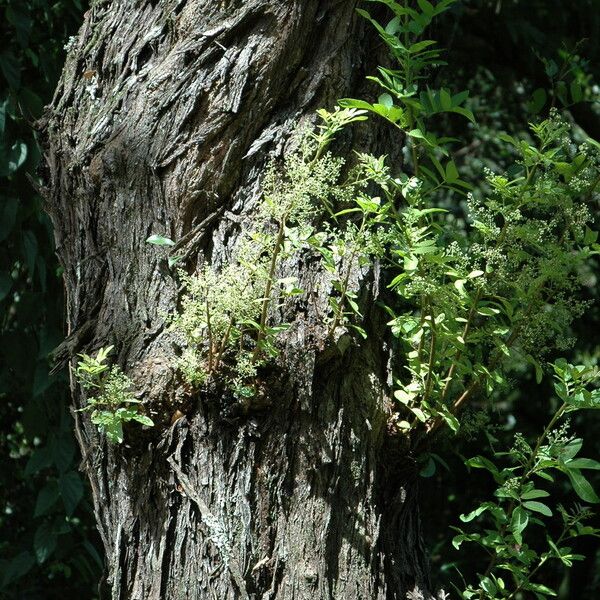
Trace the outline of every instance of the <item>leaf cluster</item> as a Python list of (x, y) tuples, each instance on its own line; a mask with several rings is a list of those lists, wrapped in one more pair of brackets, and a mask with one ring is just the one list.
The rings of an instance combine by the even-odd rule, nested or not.
[(154, 423), (151, 418), (144, 414), (140, 410), (142, 402), (133, 396), (133, 382), (116, 366), (108, 366), (107, 359), (114, 346), (99, 349), (96, 356), (81, 354), (75, 373), (80, 385), (88, 394), (85, 407), (78, 410), (83, 411), (91, 411), (91, 420), (111, 443), (122, 443), (124, 438), (123, 425), (132, 421), (151, 427)]
[[(549, 534), (554, 518), (552, 493), (544, 488), (555, 483), (555, 474), (563, 474), (568, 477), (573, 490), (583, 502), (599, 504), (600, 500), (582, 471), (587, 470), (600, 470), (600, 462), (578, 456), (584, 441), (569, 434), (568, 422), (558, 425), (564, 415), (585, 409), (600, 409), (600, 390), (588, 388), (598, 377), (597, 370), (569, 364), (562, 359), (553, 364), (555, 375), (555, 390), (562, 403), (535, 445), (530, 445), (521, 434), (516, 434), (511, 452), (495, 452), (495, 462), (479, 455), (466, 461), (468, 468), (488, 470), (496, 482), (495, 500), (483, 502), (469, 514), (460, 516), (464, 524), (479, 520), (484, 533), (466, 532), (460, 528), (454, 528), (458, 533), (452, 544), (458, 549), (465, 542), (476, 543), (489, 555), (489, 563), (477, 586), (469, 585), (461, 594), (462, 599), (481, 598), (492, 600), (517, 597), (520, 592), (530, 592), (539, 599), (557, 595), (549, 588), (532, 580), (537, 572), (551, 560), (556, 560), (571, 568), (573, 561), (583, 560), (585, 556), (575, 553), (570, 545), (581, 536), (600, 536), (600, 530), (584, 523), (591, 517), (591, 511), (578, 505), (570, 512), (560, 505), (555, 508), (560, 515), (560, 527), (558, 535)], [(532, 527), (547, 528), (545, 548), (537, 548), (527, 540), (527, 535)], [(497, 464), (508, 459), (513, 464), (501, 467)]]

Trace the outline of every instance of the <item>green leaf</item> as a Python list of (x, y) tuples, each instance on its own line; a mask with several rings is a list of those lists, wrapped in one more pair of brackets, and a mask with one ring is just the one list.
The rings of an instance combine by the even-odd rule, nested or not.
[(539, 594), (548, 595), (553, 597), (557, 596), (555, 591), (542, 584), (539, 584), (528, 582), (524, 584), (522, 589), (535, 592), (538, 600), (543, 597)]
[(425, 465), (418, 474), (424, 478), (429, 478), (434, 475), (436, 471), (436, 467), (435, 462), (432, 457), (429, 457)]
[(525, 500), (527, 500), (544, 497), (549, 497), (550, 495), (549, 493), (543, 490), (536, 489), (532, 489), (522, 494), (521, 493), (521, 498)]
[(429, 157), (431, 161), (440, 175), (442, 179), (446, 180), (446, 174), (444, 169), (440, 162), (435, 156), (431, 155)]
[(2, 583), (5, 587), (11, 582), (15, 581), (27, 574), (32, 569), (35, 564), (35, 558), (30, 552), (24, 551), (13, 558), (4, 569), (4, 577)]
[(19, 61), (11, 51), (5, 51), (0, 54), (0, 70), (4, 76), (10, 87), (16, 90), (20, 87), (21, 75), (21, 69)]
[(124, 438), (123, 435), (122, 421), (119, 419), (114, 417), (106, 421), (106, 423), (102, 425), (102, 429), (110, 443), (114, 443), (121, 444)]
[(132, 418), (136, 421), (144, 425), (149, 426), (154, 426), (154, 424), (153, 420), (149, 417), (140, 413), (138, 413)]
[(466, 118), (470, 121), (475, 124), (476, 122), (475, 116), (471, 110), (461, 107), (454, 107), (449, 111), (458, 114), (465, 117)]
[(599, 503), (600, 501), (589, 481), (581, 474), (581, 472), (575, 469), (566, 470), (574, 490), (579, 497), (586, 502), (593, 503)]
[(547, 94), (545, 89), (539, 88), (534, 91), (532, 95), (531, 101), (529, 102), (528, 109), (534, 114), (538, 114), (542, 110), (546, 103), (547, 99)]
[(344, 108), (356, 108), (370, 111), (373, 112), (373, 105), (365, 101), (356, 99), (348, 98), (343, 98), (338, 101), (339, 105)]
[(484, 503), (474, 510), (467, 514), (461, 514), (459, 518), (463, 522), (470, 522), (485, 512), (491, 509), (494, 505), (489, 502)]
[(463, 279), (457, 279), (454, 283), (455, 288), (457, 289), (459, 293), (463, 298), (467, 298), (468, 294), (464, 286), (467, 280)]
[(163, 246), (174, 246), (175, 242), (169, 238), (157, 234), (153, 234), (146, 239), (146, 242), (154, 245)]
[(494, 309), (490, 307), (480, 307), (477, 311), (478, 314), (485, 316), (492, 317), (497, 315), (500, 311), (496, 309)]
[(446, 180), (448, 183), (452, 183), (456, 182), (459, 178), (459, 174), (458, 170), (454, 161), (450, 161), (446, 166), (446, 170), (445, 174), (446, 176)]
[[(471, 272), (467, 275), (467, 276), (468, 279), (472, 279), (480, 277), (485, 274), (484, 271), (479, 270), (475, 270)], [(500, 311), (496, 311), (496, 315), (498, 312)]]
[(393, 107), (394, 106), (394, 102), (390, 94), (386, 93), (383, 94), (378, 97), (378, 102), (382, 105), (389, 109)]
[(516, 147), (518, 144), (517, 140), (514, 137), (509, 135), (505, 133), (501, 133), (498, 135), (498, 139)]
[(546, 505), (540, 502), (536, 501), (527, 501), (523, 503), (524, 507), (528, 509), (542, 514), (549, 517), (553, 514), (550, 508)]
[(24, 142), (16, 141), (12, 146), (9, 152), (7, 166), (8, 170), (7, 174), (10, 175), (17, 171), (21, 167), (25, 161), (28, 155), (28, 150), (27, 146)]
[(511, 523), (511, 530), (515, 539), (518, 544), (522, 544), (522, 533), (527, 526), (529, 521), (529, 514), (521, 507), (519, 506), (514, 509), (512, 516)]
[(52, 464), (52, 455), (50, 449), (46, 447), (35, 449), (28, 461), (25, 470), (25, 474), (28, 478), (41, 470), (48, 467)]
[(435, 9), (433, 5), (427, 0), (417, 0), (419, 6), (423, 12), (423, 13), (429, 17), (433, 17), (435, 13)]
[(571, 97), (574, 103), (580, 103), (583, 99), (583, 91), (581, 86), (575, 79), (570, 86)]
[(427, 48), (436, 44), (435, 40), (422, 40), (410, 46), (408, 50), (412, 54), (416, 54)]
[(417, 139), (421, 139), (425, 141), (427, 141), (427, 139), (425, 135), (420, 129), (416, 128), (408, 132), (409, 136)]
[(442, 109), (446, 111), (450, 110), (452, 107), (452, 98), (450, 94), (444, 89), (442, 88), (440, 91), (440, 101)]
[(496, 585), (490, 577), (483, 577), (480, 582), (481, 588), (491, 597), (495, 597), (498, 590)]
[(468, 99), (469, 95), (469, 90), (465, 90), (456, 94), (452, 97), (452, 105), (456, 107), (459, 106)]
[(22, 88), (19, 93), (19, 103), (28, 119), (37, 119), (43, 113), (43, 101), (38, 95), (28, 88)]
[(583, 438), (575, 438), (567, 443), (561, 450), (560, 454), (560, 458), (565, 464), (566, 467), (570, 461), (577, 455), (581, 449), (583, 444)]
[(63, 473), (67, 471), (72, 465), (75, 454), (75, 448), (71, 435), (58, 433), (51, 437), (48, 444), (48, 450), (51, 454), (54, 463), (60, 472)]
[(34, 513), (34, 517), (41, 516), (48, 513), (50, 509), (54, 506), (59, 497), (59, 488), (58, 484), (55, 480), (51, 480), (39, 491), (37, 498)]
[(22, 237), (21, 241), (22, 245), (22, 252), (26, 262), (28, 271), (31, 276), (34, 274), (36, 259), (38, 255), (38, 242), (35, 235), (32, 231), (26, 230), (22, 232)]
[(593, 230), (586, 226), (585, 230), (584, 243), (584, 244), (589, 245), (593, 244), (598, 240), (599, 232)]
[(4, 272), (0, 272), (0, 301), (7, 297), (11, 289), (12, 285), (12, 279), (9, 273)]
[(481, 456), (477, 456), (465, 461), (465, 465), (469, 467), (476, 468), (482, 468), (487, 470), (496, 476), (499, 472), (496, 466), (488, 459)]
[(417, 407), (409, 407), (409, 408), (417, 418), (417, 419), (423, 423), (427, 422), (427, 417), (422, 409), (421, 409)]
[(584, 458), (578, 458), (569, 461), (565, 464), (566, 468), (570, 469), (572, 468), (579, 469), (600, 470), (600, 462), (596, 461), (592, 459)]
[(53, 531), (51, 525), (48, 523), (44, 523), (39, 526), (34, 535), (34, 549), (38, 564), (44, 563), (52, 554), (56, 547), (57, 541), (57, 537)]
[(82, 480), (79, 474), (75, 471), (71, 471), (60, 477), (59, 483), (60, 491), (67, 516), (71, 516), (82, 498), (84, 493), (84, 488)]
[(173, 268), (175, 266), (180, 262), (183, 260), (184, 256), (180, 255), (175, 255), (177, 256), (169, 256), (167, 260), (169, 268)]
[(0, 241), (6, 239), (13, 229), (16, 219), (17, 211), (19, 204), (18, 198), (4, 197), (4, 203), (0, 212)]

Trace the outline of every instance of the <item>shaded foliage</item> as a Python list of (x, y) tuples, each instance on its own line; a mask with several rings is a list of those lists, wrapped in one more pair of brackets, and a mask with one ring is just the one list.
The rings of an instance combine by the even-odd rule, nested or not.
[(67, 409), (69, 397), (66, 373), (51, 374), (48, 354), (62, 340), (64, 315), (61, 277), (54, 254), (52, 227), (43, 210), (41, 199), (34, 191), (29, 181), (41, 159), (32, 123), (41, 116), (43, 107), (50, 99), (64, 60), (63, 45), (79, 25), (83, 7), (79, 0), (51, 2), (44, 0), (15, 1), (3, 0), (0, 5), (0, 241), (2, 248), (0, 255), (0, 527), (0, 596), (8, 598), (50, 598), (80, 593), (89, 599), (100, 573), (101, 559), (97, 551), (91, 509), (85, 493), (85, 484), (78, 470), (79, 457), (72, 431), (72, 419)]
[[(559, 0), (467, 0), (435, 25), (434, 35), (448, 51), (445, 58), (453, 68), (440, 72), (438, 85), (443, 85), (445, 76), (456, 87), (471, 90), (468, 106), (477, 116), (478, 126), (465, 129), (466, 147), (454, 156), (461, 173), (469, 182), (476, 183), (485, 167), (500, 171), (512, 163), (514, 158), (509, 149), (497, 136), (500, 131), (521, 137), (526, 134), (528, 123), (546, 115), (552, 103), (553, 81), (548, 75), (548, 66), (552, 61), (561, 69), (565, 66), (565, 78), (570, 93), (573, 80), (581, 83), (584, 102), (573, 102), (573, 98), (567, 98), (573, 134), (580, 141), (585, 133), (598, 140), (600, 132), (600, 106), (597, 99), (600, 64), (600, 1), (580, 0), (566, 6)], [(536, 385), (534, 375), (517, 364), (509, 385), (498, 394), (491, 413), (472, 411), (472, 425), (463, 431), (459, 445), (444, 444), (437, 450), (447, 460), (448, 468), (440, 470), (425, 482), (423, 497), (427, 504), (423, 510), (432, 517), (426, 521), (432, 555), (432, 571), (446, 587), (450, 580), (461, 582), (457, 569), (469, 580), (473, 575), (479, 552), (466, 547), (448, 554), (449, 524), (457, 525), (457, 515), (472, 510), (473, 501), (489, 498), (494, 491), (493, 483), (476, 471), (466, 472), (462, 465), (463, 459), (480, 453), (492, 458), (494, 449), (510, 447), (516, 424), (528, 439), (535, 439), (558, 405), (551, 386), (546, 382), (540, 387)], [(555, 569), (545, 575), (545, 584), (559, 590), (559, 598), (596, 598), (600, 589), (600, 581), (597, 575), (600, 562), (600, 548), (596, 538), (577, 540), (573, 550), (586, 556), (584, 561), (575, 563), (570, 570)], [(578, 342), (568, 355), (572, 362), (597, 367), (600, 357), (596, 333), (599, 326), (598, 291), (599, 265), (597, 260), (589, 264), (584, 274), (585, 285), (579, 293), (580, 300), (591, 303), (584, 318), (573, 322), (572, 333)], [(600, 454), (594, 419), (584, 415), (573, 415), (571, 422), (572, 431), (587, 440), (586, 451), (597, 459)], [(557, 500), (567, 502), (570, 485), (564, 482)], [(600, 479), (595, 471), (588, 476), (597, 490)], [(454, 209), (455, 218), (460, 221), (464, 218), (464, 207)], [(599, 206), (590, 206), (598, 225)], [(439, 130), (447, 130), (450, 124), (446, 121)], [(491, 419), (497, 423), (494, 427), (487, 425)], [(596, 516), (591, 523), (598, 527)]]

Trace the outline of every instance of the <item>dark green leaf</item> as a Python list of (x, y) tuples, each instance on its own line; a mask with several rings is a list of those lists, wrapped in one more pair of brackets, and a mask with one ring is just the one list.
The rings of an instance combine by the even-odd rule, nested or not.
[(583, 99), (583, 91), (581, 85), (577, 81), (573, 81), (570, 86), (571, 97), (574, 103), (580, 103)]
[(52, 462), (52, 456), (48, 447), (43, 447), (35, 450), (34, 451), (28, 461), (25, 470), (25, 475), (29, 477), (42, 469), (49, 467)]
[(56, 547), (57, 537), (53, 531), (51, 525), (48, 523), (43, 523), (36, 531), (34, 538), (34, 549), (38, 564), (44, 563), (52, 554)]
[(12, 279), (9, 273), (4, 272), (0, 272), (0, 301), (7, 297), (11, 289), (12, 285)]
[(528, 509), (542, 514), (549, 517), (553, 514), (550, 508), (546, 505), (540, 502), (536, 501), (527, 501), (523, 503), (524, 507)]
[(529, 519), (529, 515), (522, 507), (518, 506), (514, 510), (512, 515), (511, 524), (511, 530), (515, 539), (518, 544), (522, 544), (522, 533), (527, 526)]
[(51, 437), (49, 444), (49, 448), (52, 453), (53, 462), (61, 473), (66, 472), (71, 466), (73, 462), (75, 454), (75, 447), (72, 439), (69, 434), (59, 433)]
[(452, 98), (448, 92), (444, 89), (440, 89), (440, 101), (442, 109), (446, 111), (450, 110), (452, 107)]
[(32, 231), (27, 230), (22, 232), (22, 250), (30, 276), (33, 276), (35, 269), (36, 260), (38, 252), (38, 242), (35, 235)]
[(83, 496), (84, 488), (82, 480), (79, 474), (73, 470), (60, 477), (60, 494), (61, 494), (67, 515), (71, 516)]
[(19, 200), (16, 198), (5, 197), (2, 208), (0, 210), (0, 241), (6, 239), (13, 229), (16, 219), (17, 211), (19, 204)]
[(588, 480), (582, 475), (580, 471), (574, 469), (572, 470), (568, 470), (567, 473), (572, 484), (574, 490), (579, 497), (586, 502), (593, 503), (599, 503), (600, 500)]
[(572, 468), (579, 469), (600, 470), (600, 462), (587, 458), (577, 458), (569, 461), (565, 464), (566, 468), (570, 469)]
[(435, 462), (432, 457), (429, 457), (419, 473), (420, 477), (427, 478), (431, 477), (435, 474), (436, 468)]
[(10, 175), (15, 172), (22, 166), (26, 159), (28, 154), (28, 150), (27, 146), (24, 142), (16, 141), (12, 146), (9, 153), (8, 157), (7, 170), (7, 174)]
[(40, 516), (48, 513), (50, 509), (54, 506), (59, 497), (59, 489), (58, 484), (55, 480), (51, 480), (41, 489), (38, 495), (34, 512), (34, 517)]
[(10, 87), (15, 90), (20, 87), (21, 75), (21, 71), (19, 61), (11, 51), (5, 51), (0, 54), (0, 70)]
[(30, 552), (24, 551), (13, 558), (8, 564), (4, 571), (3, 583), (5, 586), (9, 583), (17, 580), (29, 572), (35, 564), (35, 558)]
[(538, 114), (544, 107), (546, 103), (547, 99), (547, 94), (545, 89), (541, 88), (534, 90), (532, 98), (529, 104), (529, 110), (534, 114)]
[(536, 489), (532, 489), (522, 494), (521, 493), (521, 498), (525, 500), (534, 499), (536, 498), (547, 497), (551, 495), (547, 492), (543, 490)]
[(425, 15), (429, 16), (433, 16), (435, 14), (435, 10), (433, 5), (427, 0), (417, 0), (419, 6)]
[(446, 181), (449, 183), (453, 183), (459, 179), (459, 175), (458, 170), (454, 162), (455, 161), (450, 161), (446, 166)]

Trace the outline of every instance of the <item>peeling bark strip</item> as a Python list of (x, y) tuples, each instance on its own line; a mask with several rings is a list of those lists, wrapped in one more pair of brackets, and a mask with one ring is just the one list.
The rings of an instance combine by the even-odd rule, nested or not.
[[(177, 303), (177, 281), (169, 271), (163, 250), (143, 243), (150, 234), (159, 233), (175, 239), (190, 271), (203, 258), (221, 265), (259, 195), (260, 174), (269, 156), (280, 156), (292, 127), (319, 106), (331, 106), (336, 98), (355, 92), (368, 42), (354, 17), (354, 0), (170, 0), (109, 2), (96, 0), (87, 15), (44, 123), (47, 207), (56, 228), (57, 253), (65, 270), (70, 354), (113, 344), (120, 350), (119, 362), (132, 378), (158, 426), (151, 432), (127, 431), (128, 447), (109, 447), (84, 416), (75, 424), (93, 491), (97, 521), (106, 552), (107, 569), (101, 595), (115, 599), (377, 599), (429, 597), (417, 508), (415, 475), (402, 447), (388, 433), (387, 360), (382, 340), (385, 325), (372, 316), (368, 341), (326, 358), (311, 341), (318, 324), (312, 301), (298, 306), (266, 410), (236, 415), (215, 398), (193, 398), (171, 366), (177, 348), (164, 319)], [(324, 307), (328, 297), (321, 276), (301, 261), (289, 266)], [(363, 280), (364, 296), (377, 294), (372, 277)], [(169, 425), (176, 408), (187, 414)], [(72, 387), (76, 406), (81, 403), (77, 388)], [(365, 139), (361, 148), (374, 147), (373, 140)]]

